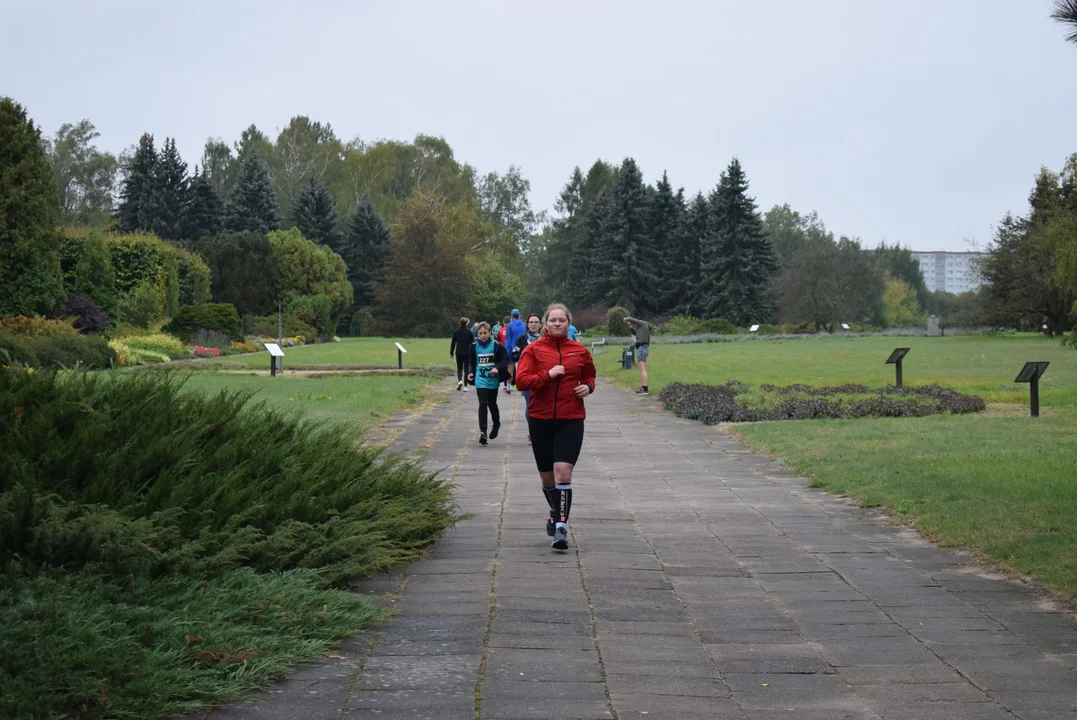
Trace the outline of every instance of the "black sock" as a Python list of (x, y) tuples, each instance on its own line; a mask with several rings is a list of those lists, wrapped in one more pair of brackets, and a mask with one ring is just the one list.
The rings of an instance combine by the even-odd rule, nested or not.
[(559, 499), (559, 494), (556, 488), (550, 488), (542, 487), (543, 493), (548, 503), (551, 517), (555, 517), (557, 514)]
[(561, 484), (554, 487), (558, 495), (558, 516), (554, 519), (562, 523), (567, 523), (571, 507), (572, 499), (572, 484)]

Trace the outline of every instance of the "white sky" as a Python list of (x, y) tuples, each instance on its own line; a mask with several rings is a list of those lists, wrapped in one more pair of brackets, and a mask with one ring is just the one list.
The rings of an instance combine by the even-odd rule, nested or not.
[(532, 184), (532, 204), (549, 209), (574, 166), (634, 156), (651, 183), (666, 169), (675, 187), (709, 191), (732, 156), (740, 156), (761, 210), (782, 202), (804, 212), (814, 209), (836, 234), (858, 235), (871, 246), (884, 239), (922, 250), (970, 250), (965, 238), (984, 246), (1005, 211), (1024, 213), (1033, 178), (1043, 164), (1057, 170), (1077, 147), (1077, 46), (1065, 42), (1048, 0), (724, 0), (692, 2), (563, 2), (558, 0), (483, 2), (160, 2), (0, 0), (0, 92), (21, 102), (46, 132), (88, 117), (102, 134), (98, 145), (115, 153), (135, 143), (143, 131), (174, 138), (193, 167), (208, 136), (234, 141), (252, 121), (272, 136), (295, 114), (330, 123), (342, 139), (412, 138), (418, 132), (445, 136), (459, 158), (485, 172), (518, 164)]

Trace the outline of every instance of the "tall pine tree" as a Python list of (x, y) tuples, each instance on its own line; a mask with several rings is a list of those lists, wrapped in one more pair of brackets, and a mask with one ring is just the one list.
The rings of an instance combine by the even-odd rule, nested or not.
[(293, 223), (306, 238), (320, 245), (335, 247), (338, 243), (336, 201), (326, 185), (311, 175), (308, 182), (300, 189), (293, 207)]
[(602, 274), (603, 258), (599, 256), (604, 250), (606, 229), (613, 204), (612, 191), (602, 190), (583, 207), (573, 238), (575, 244), (571, 249), (567, 274), (573, 302), (580, 307), (585, 307), (602, 304), (608, 289), (606, 279)]
[(698, 193), (686, 211), (681, 236), (681, 251), (675, 267), (676, 279), (674, 283), (677, 300), (674, 307), (675, 312), (691, 314), (698, 316), (702, 314), (699, 299), (701, 288), (701, 250), (703, 241), (707, 233), (710, 217), (710, 207), (707, 200), (702, 193)]
[(664, 172), (652, 195), (649, 219), (651, 241), (658, 259), (656, 270), (658, 277), (655, 312), (662, 313), (674, 308), (678, 301), (678, 286), (682, 248), (681, 236), (684, 220), (683, 191), (675, 195), (669, 182), (667, 173)]
[(748, 196), (748, 182), (738, 159), (734, 158), (722, 176), (711, 198), (711, 215), (702, 249), (701, 309), (709, 317), (722, 317), (739, 326), (772, 322), (775, 314), (768, 286), (778, 270), (778, 264), (753, 198)]
[(660, 259), (654, 247), (650, 233), (649, 203), (641, 172), (633, 158), (626, 158), (621, 167), (609, 214), (595, 256), (597, 277), (601, 279), (606, 303), (623, 306), (633, 312), (640, 313), (656, 310), (659, 304), (658, 272)]
[(150, 229), (160, 237), (169, 240), (178, 240), (184, 237), (184, 213), (188, 198), (188, 187), (187, 166), (179, 154), (174, 139), (167, 138), (154, 167), (152, 189), (147, 211)]
[(353, 288), (355, 307), (367, 307), (374, 303), (376, 289), (384, 281), (389, 249), (390, 230), (374, 205), (369, 190), (361, 198), (347, 224), (345, 231), (332, 249), (342, 257), (348, 269), (348, 276)]
[(117, 227), (121, 232), (132, 232), (150, 229), (156, 168), (158, 156), (154, 146), (154, 138), (150, 133), (144, 133), (140, 139), (138, 147), (128, 163), (120, 192), (120, 202), (115, 215)]
[(183, 220), (184, 228), (183, 235), (186, 239), (197, 240), (219, 234), (223, 229), (223, 207), (210, 179), (197, 169), (189, 184), (187, 202), (185, 207)]
[(268, 172), (264, 164), (255, 153), (248, 153), (243, 162), (225, 208), (224, 217), (225, 229), (229, 232), (248, 232), (267, 233), (279, 229), (277, 199)]

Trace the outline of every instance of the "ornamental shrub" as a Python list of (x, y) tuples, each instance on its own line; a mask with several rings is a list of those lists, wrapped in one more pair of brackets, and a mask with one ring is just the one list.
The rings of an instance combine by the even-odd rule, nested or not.
[(234, 306), (227, 303), (208, 303), (200, 305), (182, 307), (174, 316), (171, 322), (164, 327), (165, 332), (175, 335), (186, 341), (193, 337), (199, 330), (214, 330), (222, 333), (230, 339), (239, 340), (243, 339), (240, 317)]
[(16, 336), (6, 330), (0, 329), (0, 367), (14, 365), (25, 365), (29, 367), (38, 367), (38, 359), (28, 339)]
[(106, 369), (115, 365), (116, 353), (101, 336), (76, 336), (74, 337), (39, 337), (31, 341), (30, 345), (38, 359), (38, 367), (49, 369), (72, 369), (77, 367), (85, 369)]
[(49, 319), (43, 316), (26, 316), (18, 315), (0, 318), (0, 330), (4, 330), (14, 335), (25, 338), (50, 337), (76, 337), (80, 334), (73, 326), (73, 321), (67, 318), (55, 319)]
[(611, 336), (626, 336), (631, 334), (631, 328), (623, 321), (630, 315), (625, 308), (618, 306), (614, 306), (609, 309), (606, 315), (606, 332)]
[(69, 293), (65, 301), (58, 309), (58, 314), (62, 317), (72, 319), (74, 328), (85, 333), (90, 332), (100, 333), (108, 329), (110, 323), (110, 319), (107, 313), (99, 307), (89, 298), (76, 293)]

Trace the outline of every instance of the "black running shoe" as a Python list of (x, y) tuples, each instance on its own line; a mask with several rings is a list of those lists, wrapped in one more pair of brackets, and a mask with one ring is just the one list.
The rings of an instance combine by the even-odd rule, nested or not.
[(496, 439), (499, 432), (500, 424), (494, 424), (491, 430), (489, 435), (489, 439)]
[(555, 533), (555, 524), (552, 515), (547, 517), (546, 524), (546, 532), (548, 536), (553, 537)]
[(480, 433), (479, 443), (484, 446), (488, 444), (488, 440), (487, 435), (486, 433)]
[(554, 539), (551, 545), (552, 548), (558, 550), (567, 550), (569, 546), (567, 539), (567, 527), (563, 526), (558, 526), (554, 532)]

